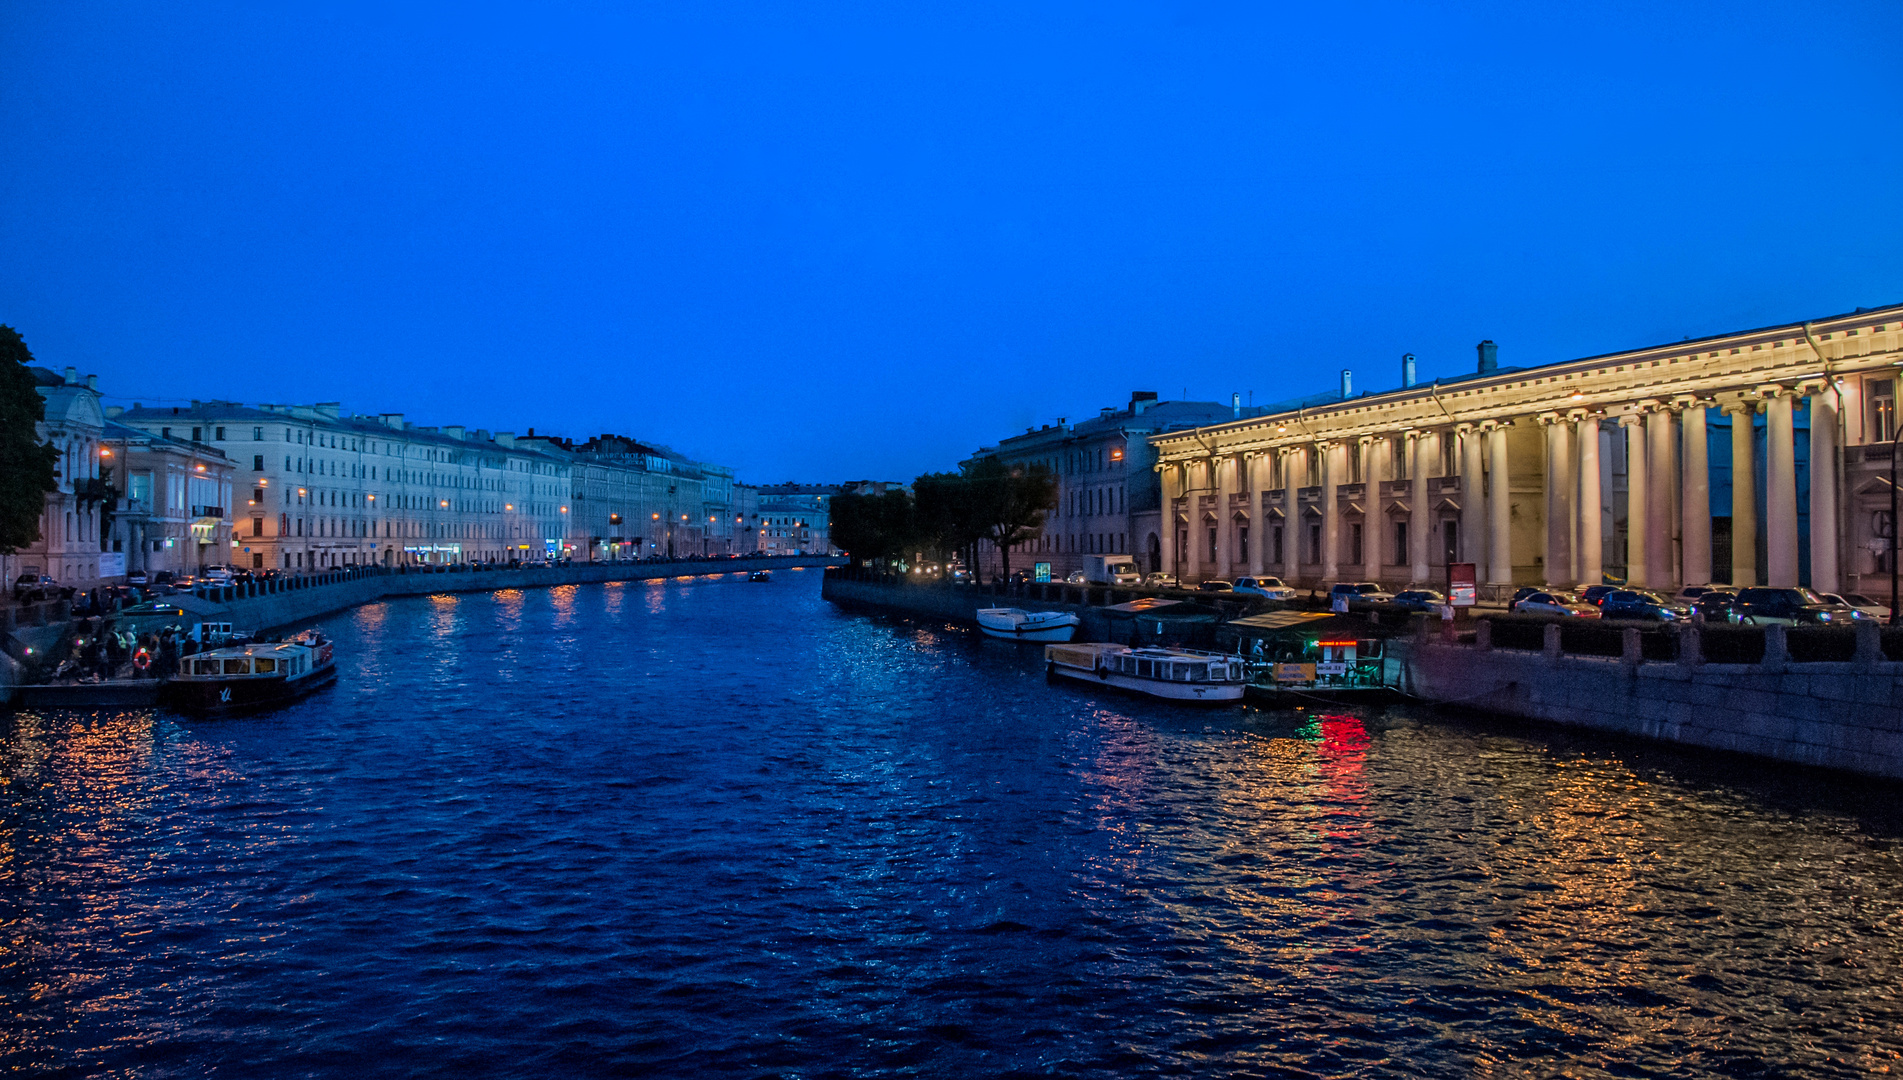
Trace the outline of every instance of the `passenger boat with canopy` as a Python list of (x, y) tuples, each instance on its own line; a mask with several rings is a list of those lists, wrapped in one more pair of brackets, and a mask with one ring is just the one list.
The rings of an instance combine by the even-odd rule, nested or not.
[(978, 609), (976, 616), (982, 632), (988, 636), (1003, 639), (1039, 642), (1068, 642), (1072, 640), (1081, 621), (1075, 614), (1055, 611), (1033, 612), (1018, 608)]
[(286, 641), (258, 643), (215, 649), (183, 658), (179, 673), (166, 682), (166, 703), (182, 711), (212, 713), (274, 705), (293, 700), (328, 684), (337, 676), (332, 643), (321, 632), (312, 628)]
[(1133, 648), (1117, 644), (1088, 643), (1046, 646), (1045, 653), (1049, 675), (1121, 689), (1173, 701), (1207, 703), (1228, 703), (1242, 700), (1245, 684), (1245, 663), (1240, 656), (1177, 648)]

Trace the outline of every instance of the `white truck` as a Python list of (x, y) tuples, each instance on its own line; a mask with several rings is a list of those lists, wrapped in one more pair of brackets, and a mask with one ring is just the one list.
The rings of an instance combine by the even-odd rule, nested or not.
[(1122, 586), (1138, 586), (1142, 579), (1133, 557), (1128, 555), (1093, 555), (1086, 558), (1084, 570), (1087, 581), (1092, 584)]

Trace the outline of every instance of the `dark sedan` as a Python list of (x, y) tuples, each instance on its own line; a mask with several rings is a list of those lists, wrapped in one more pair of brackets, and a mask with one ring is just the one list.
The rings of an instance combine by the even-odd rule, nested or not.
[(1438, 612), (1446, 603), (1446, 599), (1438, 591), (1422, 589), (1423, 590), (1406, 590), (1396, 593), (1391, 605), (1402, 610), (1413, 611)]
[(1830, 602), (1808, 588), (1794, 587), (1780, 588), (1754, 587), (1740, 590), (1731, 608), (1731, 621), (1746, 625), (1829, 625), (1849, 623), (1865, 617), (1846, 604)]
[(1664, 622), (1684, 621), (1690, 619), (1690, 609), (1684, 605), (1667, 599), (1655, 593), (1642, 590), (1619, 590), (1608, 594), (1600, 606), (1604, 618)]

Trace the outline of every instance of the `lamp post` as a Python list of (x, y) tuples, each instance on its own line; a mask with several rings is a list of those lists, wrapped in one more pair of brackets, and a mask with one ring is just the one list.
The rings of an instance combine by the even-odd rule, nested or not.
[(1892, 441), (1889, 469), (1889, 497), (1890, 503), (1889, 526), (1890, 596), (1891, 602), (1889, 623), (1893, 628), (1899, 625), (1898, 603), (1899, 599), (1899, 576), (1897, 538), (1898, 495), (1897, 490), (1898, 475), (1897, 460), (1899, 448), (1903, 448), (1903, 428), (1899, 428)]

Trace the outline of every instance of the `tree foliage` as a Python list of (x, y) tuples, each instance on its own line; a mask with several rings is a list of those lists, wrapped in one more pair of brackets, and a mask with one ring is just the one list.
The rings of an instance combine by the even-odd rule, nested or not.
[(10, 326), (0, 325), (0, 552), (12, 553), (35, 542), (39, 537), (39, 525), (46, 493), (56, 490), (57, 449), (40, 441), (36, 426), (44, 417), (44, 403), (27, 368), (34, 359), (20, 335)]
[(833, 496), (830, 506), (829, 530), (832, 544), (849, 554), (856, 564), (898, 561), (914, 550), (918, 534), (912, 497), (903, 490), (892, 490), (880, 495), (841, 494)]
[(1048, 512), (1056, 506), (1057, 482), (1054, 473), (1044, 465), (1010, 465), (994, 457), (981, 457), (967, 464), (960, 473), (970, 498), (968, 521), (982, 539), (990, 541), (999, 550), (1002, 569), (1007, 576), (1010, 572), (1010, 549), (1040, 535)]

